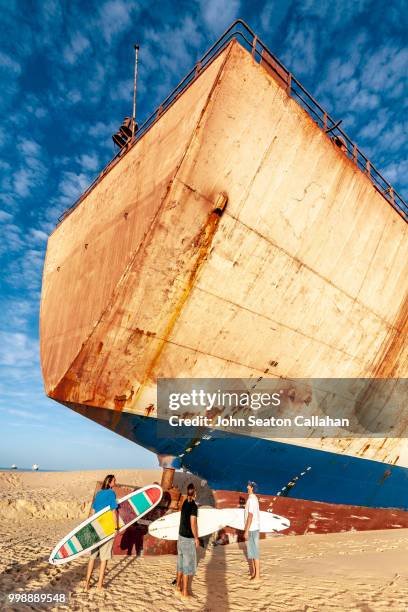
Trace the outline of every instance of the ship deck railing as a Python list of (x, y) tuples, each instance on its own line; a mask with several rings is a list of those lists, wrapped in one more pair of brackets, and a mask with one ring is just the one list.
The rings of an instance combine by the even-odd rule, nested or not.
[(128, 142), (112, 159), (89, 187), (71, 207), (62, 213), (58, 220), (60, 224), (84, 199), (89, 193), (124, 155), (129, 151), (175, 102), (200, 75), (223, 51), (234, 38), (253, 55), (254, 60), (263, 65), (285, 89), (288, 95), (295, 99), (329, 138), (333, 140), (347, 157), (370, 179), (375, 188), (406, 222), (408, 219), (408, 205), (395, 189), (340, 127), (341, 121), (335, 121), (282, 63), (273, 54), (244, 21), (239, 19), (234, 22), (198, 61), (190, 71), (138, 129), (134, 136)]

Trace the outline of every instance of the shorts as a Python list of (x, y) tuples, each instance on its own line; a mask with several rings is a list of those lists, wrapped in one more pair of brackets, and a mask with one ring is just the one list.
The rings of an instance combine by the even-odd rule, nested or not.
[(248, 531), (247, 552), (248, 559), (254, 559), (259, 560), (259, 530)]
[(113, 546), (114, 538), (111, 538), (111, 539), (92, 551), (91, 554), (91, 558), (95, 559), (99, 556), (101, 561), (106, 561), (111, 559), (112, 557), (112, 550)]
[(196, 548), (194, 538), (187, 538), (179, 535), (178, 539), (177, 548), (178, 553), (177, 562), (177, 571), (189, 576), (194, 576), (196, 572), (197, 563)]

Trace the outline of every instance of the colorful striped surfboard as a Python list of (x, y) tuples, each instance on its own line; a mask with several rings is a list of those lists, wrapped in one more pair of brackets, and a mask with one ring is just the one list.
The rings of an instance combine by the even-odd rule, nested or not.
[[(116, 524), (114, 512), (108, 506), (89, 517), (62, 539), (55, 547), (50, 555), (49, 562), (54, 565), (62, 564), (77, 558), (82, 555), (90, 552), (114, 537)], [(153, 509), (160, 502), (163, 492), (159, 485), (153, 484), (141, 488), (129, 494), (118, 500), (119, 526), (122, 531)]]

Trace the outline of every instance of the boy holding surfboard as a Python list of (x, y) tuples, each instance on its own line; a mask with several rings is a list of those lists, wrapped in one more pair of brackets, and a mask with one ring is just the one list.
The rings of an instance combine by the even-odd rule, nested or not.
[(245, 508), (245, 524), (244, 537), (247, 542), (247, 553), (250, 566), (251, 576), (250, 580), (259, 580), (260, 576), (259, 547), (260, 519), (259, 503), (255, 491), (257, 486), (255, 482), (249, 481), (247, 485), (248, 497)]
[(197, 560), (196, 553), (196, 549), (199, 545), (197, 522), (198, 509), (195, 502), (196, 494), (194, 484), (190, 483), (187, 488), (187, 498), (183, 503), (181, 511), (178, 542), (177, 545), (178, 556), (177, 561), (177, 583), (176, 590), (184, 597), (191, 597), (188, 588), (196, 571)]
[[(119, 522), (118, 505), (115, 492), (113, 491), (116, 481), (114, 475), (107, 475), (104, 480), (101, 489), (96, 495), (92, 507), (92, 514), (96, 513), (108, 506), (114, 511), (116, 526), (116, 532), (119, 531)], [(112, 538), (92, 552), (88, 564), (85, 585), (85, 589), (89, 591), (89, 583), (94, 567), (95, 560), (99, 555), (100, 559), (100, 568), (98, 584), (98, 589), (103, 589), (103, 582), (107, 561), (112, 558), (112, 550), (114, 539)]]

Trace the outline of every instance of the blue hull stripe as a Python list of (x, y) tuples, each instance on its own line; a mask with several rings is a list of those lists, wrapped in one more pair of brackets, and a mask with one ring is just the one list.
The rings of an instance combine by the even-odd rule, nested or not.
[[(274, 495), (294, 477), (310, 467), (306, 475), (298, 480), (296, 486), (287, 494), (295, 498), (330, 503), (385, 508), (408, 509), (408, 468), (394, 466), (377, 461), (308, 448), (288, 443), (276, 442), (248, 436), (243, 436), (216, 431), (209, 432), (202, 428), (197, 433), (196, 439), (202, 440), (196, 446), (191, 435), (181, 438), (174, 438), (174, 428), (163, 422), (159, 429), (157, 419), (122, 413), (118, 423), (118, 412), (89, 406), (66, 404), (71, 408), (136, 443), (158, 454), (176, 456), (183, 455), (174, 467), (183, 466), (206, 480), (211, 488), (244, 491), (248, 480), (255, 480), (258, 484), (260, 493)], [(211, 434), (211, 439), (202, 439), (203, 434)], [(186, 429), (191, 434), (191, 427)]]

